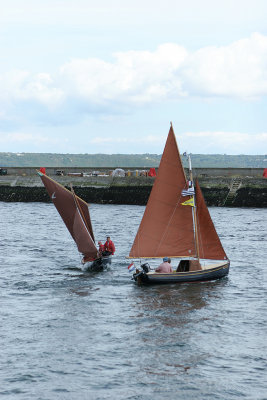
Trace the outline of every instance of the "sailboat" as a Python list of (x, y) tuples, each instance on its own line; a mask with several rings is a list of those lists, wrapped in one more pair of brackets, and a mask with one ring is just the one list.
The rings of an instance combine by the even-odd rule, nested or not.
[[(187, 178), (182, 163), (172, 124), (171, 124), (164, 150), (158, 170), (143, 217), (128, 257), (132, 259), (139, 259), (140, 266), (136, 267), (132, 278), (140, 284), (196, 282), (201, 281), (214, 280), (226, 276), (229, 272), (230, 262), (223, 248), (211, 218), (198, 182), (193, 183), (191, 160), (189, 156), (189, 181)], [(150, 264), (145, 260), (152, 259), (160, 259), (165, 257), (171, 258), (172, 272), (168, 273), (159, 273), (151, 269)], [(135, 261), (129, 270), (134, 271)]]
[(71, 186), (71, 191), (67, 189), (40, 171), (37, 171), (50, 197), (76, 244), (79, 252), (83, 255), (82, 262), (86, 268), (96, 271), (104, 269), (104, 267), (111, 263), (111, 255), (100, 255), (96, 246), (88, 207), (87, 203), (76, 195), (72, 187)]

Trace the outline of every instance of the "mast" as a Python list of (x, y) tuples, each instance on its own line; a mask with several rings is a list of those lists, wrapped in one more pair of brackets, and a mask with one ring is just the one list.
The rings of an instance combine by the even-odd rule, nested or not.
[[(195, 240), (196, 250), (196, 254), (199, 261), (199, 246), (198, 231), (197, 224), (196, 207), (195, 194), (193, 195), (194, 201), (194, 205), (192, 208), (193, 224)], [(193, 185), (193, 177), (191, 159), (190, 154), (188, 155), (189, 169), (189, 176), (192, 183)]]

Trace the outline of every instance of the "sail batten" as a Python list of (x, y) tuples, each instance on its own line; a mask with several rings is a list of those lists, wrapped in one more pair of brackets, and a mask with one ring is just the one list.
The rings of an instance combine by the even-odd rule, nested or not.
[(44, 174), (39, 173), (43, 183), (50, 197), (62, 219), (75, 242), (79, 251), (87, 258), (93, 259), (97, 257), (97, 249), (95, 241), (90, 216), (87, 203), (61, 185)]

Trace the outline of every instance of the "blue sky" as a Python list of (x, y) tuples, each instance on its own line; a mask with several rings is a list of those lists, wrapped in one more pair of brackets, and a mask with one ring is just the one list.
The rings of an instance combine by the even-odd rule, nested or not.
[(7, 152), (110, 153), (162, 153), (170, 122), (172, 120), (180, 150), (194, 153), (265, 154), (267, 150), (267, 2), (263, 0), (226, 0), (222, 1), (212, 0), (134, 0), (100, 0), (96, 1), (86, 0), (0, 0), (0, 151)]

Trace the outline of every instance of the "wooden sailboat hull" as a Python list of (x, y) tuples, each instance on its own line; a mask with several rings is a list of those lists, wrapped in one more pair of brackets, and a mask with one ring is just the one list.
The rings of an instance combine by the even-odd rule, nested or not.
[(163, 273), (148, 272), (142, 271), (133, 275), (133, 279), (139, 284), (162, 284), (185, 283), (207, 281), (219, 279), (228, 275), (230, 266), (230, 262), (227, 262), (213, 268), (203, 270), (183, 272)]
[(112, 260), (111, 255), (107, 256), (104, 256), (97, 259), (91, 262), (86, 262), (85, 267), (88, 271), (95, 271), (93, 272), (101, 271), (105, 269), (110, 265), (111, 265)]

